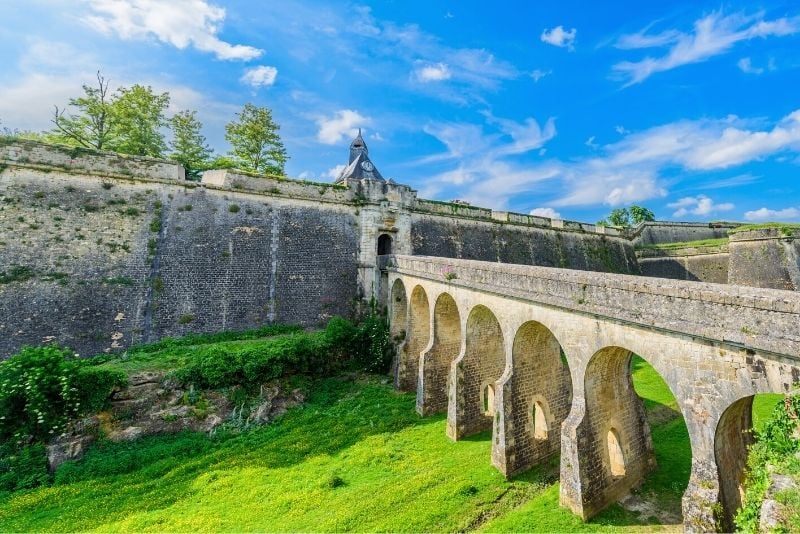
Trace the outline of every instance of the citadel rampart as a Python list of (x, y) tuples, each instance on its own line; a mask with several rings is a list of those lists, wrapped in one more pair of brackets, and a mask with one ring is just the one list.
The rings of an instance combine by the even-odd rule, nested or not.
[(674, 249), (665, 249), (645, 248), (637, 251), (637, 257), (641, 272), (644, 276), (716, 283), (724, 284), (728, 283), (729, 256), (727, 243), (714, 246), (690, 246)]
[(779, 226), (771, 228), (759, 228), (732, 233), (730, 237), (730, 247), (731, 265), (728, 282), (732, 284), (779, 289), (800, 290), (800, 243), (796, 238), (796, 234), (800, 233), (800, 227)]
[(360, 180), (341, 185), (252, 176), (232, 171), (209, 171), (201, 184), (185, 181), (183, 169), (172, 162), (118, 155), (0, 137), (0, 356), (5, 357), (23, 345), (58, 342), (87, 355), (186, 333), (245, 329), (273, 321), (317, 325), (335, 314), (349, 315), (356, 304), (371, 295), (376, 280), (379, 239), (393, 252), (626, 273), (639, 273), (631, 242), (612, 229), (420, 199), (406, 186)]

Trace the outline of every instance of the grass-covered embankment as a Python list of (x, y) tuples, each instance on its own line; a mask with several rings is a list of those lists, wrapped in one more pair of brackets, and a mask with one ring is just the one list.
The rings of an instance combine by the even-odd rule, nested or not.
[[(246, 531), (448, 531), (482, 529), (492, 531), (629, 531), (680, 530), (680, 498), (688, 479), (690, 464), (688, 434), (668, 388), (656, 373), (641, 360), (634, 361), (634, 382), (648, 409), (659, 467), (639, 493), (646, 501), (658, 503), (659, 514), (631, 512), (616, 504), (586, 524), (558, 505), (558, 459), (508, 482), (490, 464), (490, 435), (486, 433), (453, 444), (445, 435), (443, 416), (421, 418), (414, 412), (415, 395), (394, 393), (386, 377), (371, 375), (315, 379), (306, 405), (292, 410), (274, 424), (238, 433), (220, 431), (212, 436), (191, 433), (147, 438), (132, 443), (100, 443), (82, 460), (65, 464), (56, 472), (54, 485), (0, 496), (0, 531)], [(663, 526), (664, 511), (673, 519)]]

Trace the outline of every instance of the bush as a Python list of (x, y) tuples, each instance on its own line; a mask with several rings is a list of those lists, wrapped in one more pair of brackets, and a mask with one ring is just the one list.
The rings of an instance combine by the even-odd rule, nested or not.
[(6, 444), (0, 447), (0, 491), (13, 491), (33, 488), (50, 482), (50, 475), (48, 470), (46, 450), (44, 444), (35, 444), (20, 448)]
[(181, 382), (203, 388), (216, 388), (240, 385), (246, 388), (253, 388), (266, 381), (290, 375), (326, 376), (348, 366), (375, 372), (386, 371), (391, 360), (392, 350), (388, 334), (388, 325), (383, 317), (372, 315), (357, 325), (340, 317), (333, 317), (324, 331), (311, 333), (297, 332), (274, 337), (254, 347), (245, 345), (201, 347), (192, 354), (189, 363), (176, 371), (174, 376)]
[(756, 441), (749, 451), (743, 503), (735, 518), (737, 530), (745, 532), (758, 532), (762, 504), (770, 481), (770, 465), (779, 472), (787, 467), (788, 463), (793, 461), (800, 448), (800, 442), (794, 437), (800, 422), (800, 395), (795, 394), (785, 398), (783, 403), (778, 404), (761, 431), (756, 436)]
[(19, 353), (0, 363), (0, 440), (21, 443), (30, 441), (43, 442), (61, 433), (70, 419), (94, 412), (102, 408), (113, 388), (127, 383), (125, 376), (122, 372), (88, 367), (85, 361), (78, 360), (70, 350), (52, 346), (40, 347), (23, 347)]

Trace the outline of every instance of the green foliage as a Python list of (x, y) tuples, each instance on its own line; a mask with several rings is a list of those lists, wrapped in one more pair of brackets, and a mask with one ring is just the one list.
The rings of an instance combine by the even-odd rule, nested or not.
[(196, 117), (196, 111), (185, 110), (175, 114), (169, 121), (173, 134), (173, 138), (170, 144), (172, 151), (169, 157), (183, 166), (187, 174), (187, 179), (194, 180), (199, 180), (201, 171), (208, 168), (209, 163), (213, 150), (207, 145), (206, 138), (201, 134), (202, 125)]
[(237, 113), (237, 120), (227, 124), (225, 137), (232, 147), (229, 153), (236, 167), (257, 173), (283, 175), (285, 164), (288, 158), (286, 151), (278, 133), (279, 127), (273, 120), (271, 110), (265, 107), (258, 107), (249, 103), (243, 107), (241, 112)]
[(119, 95), (114, 101), (111, 108), (116, 136), (109, 147), (121, 153), (143, 156), (162, 157), (166, 151), (166, 144), (161, 129), (168, 125), (164, 114), (169, 104), (170, 98), (168, 93), (155, 94), (150, 86), (136, 84), (129, 88), (122, 87), (118, 91)]
[(655, 214), (648, 208), (636, 205), (633, 205), (629, 208), (614, 208), (611, 212), (605, 219), (598, 221), (597, 226), (612, 226), (625, 228), (631, 226), (631, 224), (636, 225), (646, 221), (655, 221)]
[(127, 381), (122, 373), (106, 369), (98, 369), (87, 366), (85, 361), (78, 360), (72, 351), (54, 346), (40, 347), (23, 347), (20, 352), (0, 363), (0, 440), (21, 443), (29, 441), (43, 442), (60, 433), (70, 419), (100, 410), (114, 387), (124, 385)]
[(113, 95), (108, 94), (108, 83), (98, 70), (97, 77), (98, 87), (83, 85), (84, 96), (70, 99), (68, 104), (74, 108), (74, 112), (68, 116), (65, 109), (56, 108), (53, 121), (55, 129), (48, 133), (43, 134), (43, 140), (71, 145), (78, 145), (86, 148), (105, 149), (114, 138), (112, 112)]
[(178, 338), (166, 338), (151, 344), (135, 346), (128, 350), (132, 353), (143, 353), (150, 354), (165, 350), (197, 345), (257, 339), (302, 331), (302, 327), (295, 325), (271, 324), (254, 329), (237, 332), (230, 331), (202, 334), (191, 334)]
[(201, 388), (218, 388), (234, 386), (256, 387), (263, 382), (290, 375), (325, 376), (347, 367), (377, 371), (386, 371), (391, 360), (392, 352), (386, 320), (382, 316), (370, 315), (357, 325), (341, 317), (332, 317), (324, 331), (312, 332), (295, 332), (266, 340), (256, 345), (240, 344), (225, 345), (219, 344), (196, 348), (183, 366), (175, 371), (176, 378), (182, 382)]
[(28, 280), (35, 276), (35, 272), (30, 268), (26, 266), (13, 266), (7, 271), (0, 271), (0, 284), (5, 284), (13, 282), (20, 282)]
[(0, 444), (0, 491), (14, 491), (34, 488), (38, 486), (48, 484), (51, 478), (48, 468), (46, 450), (44, 444), (38, 443), (23, 447), (17, 447), (9, 443)]
[(240, 209), (239, 205), (235, 204), (232, 204), (228, 206), (228, 211), (231, 213), (237, 213), (241, 210)]
[(756, 434), (756, 441), (749, 451), (743, 503), (734, 520), (738, 530), (745, 532), (758, 532), (761, 508), (770, 480), (770, 468), (780, 473), (791, 469), (800, 475), (800, 467), (796, 455), (800, 450), (800, 443), (794, 435), (800, 426), (800, 395), (785, 396), (784, 401), (775, 407), (771, 416)]
[(630, 214), (632, 222), (635, 226), (643, 222), (650, 222), (655, 221), (655, 214), (648, 208), (636, 205), (632, 205), (629, 209)]

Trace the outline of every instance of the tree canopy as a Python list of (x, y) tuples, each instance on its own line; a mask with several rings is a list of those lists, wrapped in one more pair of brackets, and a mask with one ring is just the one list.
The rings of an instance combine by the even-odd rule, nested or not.
[(177, 113), (168, 121), (173, 133), (173, 138), (170, 144), (172, 151), (168, 157), (181, 164), (186, 170), (188, 179), (197, 180), (201, 171), (207, 168), (213, 150), (207, 145), (205, 136), (201, 133), (202, 124), (197, 120), (195, 111), (186, 110)]
[(230, 157), (240, 169), (257, 173), (283, 175), (285, 164), (288, 159), (286, 151), (278, 133), (279, 127), (273, 120), (271, 110), (265, 107), (259, 107), (249, 103), (243, 107), (241, 112), (237, 113), (237, 120), (227, 123), (225, 138), (231, 144)]
[(642, 222), (655, 220), (655, 215), (650, 209), (637, 205), (633, 205), (628, 208), (616, 208), (612, 210), (608, 216), (597, 223), (600, 226), (630, 227), (632, 225), (637, 225)]

